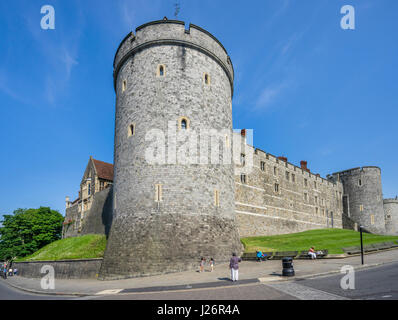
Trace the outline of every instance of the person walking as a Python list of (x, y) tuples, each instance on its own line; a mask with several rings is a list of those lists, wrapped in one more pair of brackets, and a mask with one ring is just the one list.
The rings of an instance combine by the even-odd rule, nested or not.
[(235, 252), (234, 254), (233, 252), (232, 257), (230, 260), (230, 264), (229, 266), (231, 270), (231, 280), (235, 282), (236, 281), (238, 281), (239, 277), (239, 262), (243, 261), (240, 259), (242, 258), (237, 257)]
[(212, 257), (209, 262), (211, 270), (212, 273), (214, 270), (214, 260)]
[(200, 272), (204, 272), (204, 268), (206, 260), (204, 257), (202, 257), (200, 263)]

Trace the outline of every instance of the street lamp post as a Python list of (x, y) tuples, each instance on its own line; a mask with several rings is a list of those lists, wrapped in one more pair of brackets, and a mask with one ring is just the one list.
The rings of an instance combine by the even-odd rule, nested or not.
[(363, 245), (363, 235), (362, 237), (363, 228), (364, 227), (360, 226), (360, 234), (361, 250), (361, 262), (363, 266), (364, 262), (364, 258)]

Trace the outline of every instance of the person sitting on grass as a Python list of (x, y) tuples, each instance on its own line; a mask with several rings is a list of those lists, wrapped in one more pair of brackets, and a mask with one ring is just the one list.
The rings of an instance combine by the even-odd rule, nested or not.
[(309, 250), (308, 254), (311, 258), (312, 259), (316, 259), (316, 254), (314, 248), (315, 247), (311, 247)]

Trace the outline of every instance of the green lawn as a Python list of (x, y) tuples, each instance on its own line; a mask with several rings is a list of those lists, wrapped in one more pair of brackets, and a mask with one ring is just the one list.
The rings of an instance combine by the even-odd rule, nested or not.
[[(300, 233), (281, 235), (242, 238), (241, 241), (245, 248), (245, 252), (255, 252), (257, 249), (265, 252), (270, 251), (302, 251), (307, 250), (314, 245), (315, 250), (322, 249), (328, 249), (330, 254), (337, 254), (344, 253), (341, 247), (360, 246), (360, 236), (359, 232), (350, 230), (336, 229), (322, 229), (320, 230), (313, 230)], [(364, 245), (383, 242), (398, 240), (398, 236), (382, 236), (371, 234), (363, 233)]]
[(99, 258), (103, 257), (106, 245), (106, 237), (103, 235), (86, 235), (84, 236), (64, 239), (56, 241), (42, 248), (31, 255), (24, 258), (18, 259), (15, 261), (39, 261), (48, 260), (53, 261), (58, 260)]

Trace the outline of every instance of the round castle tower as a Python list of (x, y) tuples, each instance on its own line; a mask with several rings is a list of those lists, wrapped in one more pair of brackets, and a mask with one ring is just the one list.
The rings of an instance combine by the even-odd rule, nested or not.
[(394, 235), (398, 235), (398, 197), (394, 199), (384, 199), (385, 221), (386, 230), (386, 234)]
[(334, 179), (343, 183), (344, 195), (346, 198), (348, 210), (344, 213), (351, 219), (360, 226), (362, 226), (367, 230), (372, 233), (382, 234), (385, 233), (385, 224), (381, 178), (381, 170), (377, 167), (366, 166), (361, 168), (356, 168), (332, 174)]
[[(199, 133), (203, 128), (232, 131), (233, 67), (227, 52), (219, 41), (208, 32), (192, 24), (186, 30), (184, 22), (166, 19), (145, 24), (136, 29), (136, 34), (130, 33), (122, 42), (116, 54), (114, 64), (114, 83), (116, 94), (114, 169), (114, 199), (113, 220), (99, 278), (108, 279), (149, 275), (186, 270), (197, 267), (201, 256), (227, 262), (232, 252), (240, 253), (242, 248), (235, 220), (234, 189), (234, 164), (183, 164), (178, 161), (180, 148), (184, 143), (174, 137), (182, 131)], [(165, 154), (165, 163), (149, 163), (147, 157), (148, 149), (154, 142), (154, 136), (164, 136)], [(226, 143), (227, 148), (232, 148), (231, 143)], [(162, 154), (157, 148), (156, 155)]]

